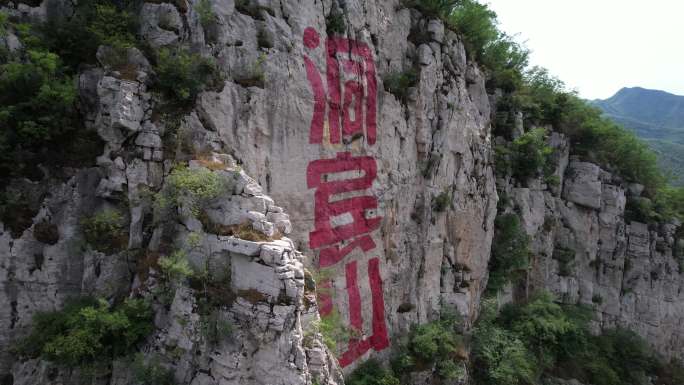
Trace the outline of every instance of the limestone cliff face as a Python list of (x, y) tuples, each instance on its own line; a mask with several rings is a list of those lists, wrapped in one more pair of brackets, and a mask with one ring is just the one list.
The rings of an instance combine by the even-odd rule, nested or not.
[(554, 133), (548, 143), (556, 149), (556, 175), (561, 177), (559, 186), (548, 186), (537, 180), (529, 181), (527, 187), (516, 186), (507, 180), (499, 180), (500, 190), (510, 198), (508, 209), (519, 213), (526, 231), (532, 239), (533, 262), (527, 286), (514, 289), (519, 297), (538, 289), (549, 290), (565, 303), (588, 305), (594, 309), (594, 323), (596, 330), (623, 327), (638, 333), (659, 352), (667, 357), (682, 357), (684, 314), (684, 278), (679, 263), (678, 246), (683, 241), (677, 239), (682, 227), (678, 222), (646, 225), (625, 218), (625, 207), (629, 194), (637, 197), (642, 193), (643, 187), (625, 182), (595, 165), (570, 156), (568, 145), (562, 136)]
[[(179, 125), (171, 125), (156, 113), (161, 100), (147, 89), (153, 71), (145, 55), (133, 48), (127, 52), (129, 73), (124, 76), (106, 65), (107, 47), (97, 52), (102, 65), (84, 68), (78, 79), (82, 111), (87, 125), (106, 142), (95, 168), (67, 170), (68, 181), (13, 181), (16, 192), (40, 191), (31, 225), (17, 232), (0, 223), (0, 314), (0, 374), (6, 382), (17, 384), (75, 383), (83, 375), (38, 360), (18, 361), (9, 347), (30, 330), (31, 316), (37, 312), (59, 309), (68, 298), (89, 295), (114, 301), (137, 294), (154, 302), (156, 331), (139, 349), (172, 370), (177, 383), (198, 385), (233, 384), (342, 384), (339, 364), (348, 369), (369, 356), (389, 357), (393, 340), (414, 324), (436, 318), (443, 306), (457, 309), (469, 325), (476, 318), (479, 300), (485, 285), (497, 198), (490, 159), (489, 128), (490, 106), (478, 65), (467, 60), (463, 44), (437, 20), (430, 20), (394, 1), (255, 1), (211, 0), (212, 22), (201, 24), (195, 2), (145, 3), (141, 11), (140, 37), (153, 49), (184, 45), (215, 59), (226, 81), (217, 89), (200, 94), (194, 107), (182, 114)], [(161, 223), (152, 220), (155, 206), (150, 197), (169, 184), (169, 174), (176, 162), (189, 160), (191, 170), (205, 169), (229, 181), (225, 191), (211, 200), (203, 218), (197, 218), (188, 203), (180, 203), (174, 218)], [(174, 287), (169, 298), (159, 295), (163, 277), (149, 260), (182, 249), (195, 269), (206, 268), (221, 300), (211, 315), (234, 324), (231, 334), (212, 342), (203, 334), (198, 288), (186, 285)], [(108, 208), (125, 213), (127, 242), (121, 252), (101, 253), (85, 243), (81, 219)], [(343, 327), (353, 329), (352, 339), (340, 341), (337, 352), (328, 352), (316, 330), (320, 309), (323, 314), (338, 313)], [(40, 20), (48, 12), (70, 12), (66, 2), (47, 0), (40, 7), (14, 6), (3, 8), (17, 18)], [(410, 70), (416, 71), (419, 80), (401, 98), (385, 91), (385, 78)], [(111, 373), (92, 380), (98, 384), (134, 384), (128, 361), (114, 361)], [(264, 236), (281, 240), (253, 242), (222, 234), (215, 229), (246, 225)], [(319, 299), (305, 284), (304, 266), (318, 272)], [(327, 35), (335, 18), (345, 24), (346, 30)], [(42, 237), (44, 226), (57, 230), (57, 239)], [(19, 49), (11, 29), (5, 43)]]
[[(626, 325), (649, 337), (664, 354), (682, 353), (682, 278), (672, 256), (677, 225), (648, 226), (624, 222), (625, 185), (596, 166), (570, 159), (568, 144), (556, 133), (550, 139), (557, 152), (559, 188), (535, 181), (522, 188), (505, 179), (495, 180), (491, 166), (490, 118), (492, 114), (482, 71), (468, 59), (458, 36), (396, 0), (210, 0), (212, 20), (203, 20), (196, 10), (200, 1), (148, 2), (141, 7), (140, 38), (154, 49), (184, 45), (215, 60), (225, 80), (220, 86), (200, 94), (195, 104), (172, 123), (158, 112), (163, 100), (148, 88), (154, 72), (143, 52), (128, 50), (126, 75), (107, 67), (105, 46), (98, 53), (101, 65), (85, 67), (79, 75), (80, 107), (87, 125), (105, 141), (96, 167), (65, 170), (66, 179), (12, 181), (12, 190), (30, 197), (34, 211), (29, 225), (19, 231), (0, 222), (0, 375), (9, 384), (75, 384), (83, 375), (37, 360), (19, 361), (9, 347), (30, 330), (32, 314), (60, 308), (68, 298), (91, 294), (112, 301), (140, 295), (154, 303), (155, 331), (138, 349), (171, 369), (178, 384), (206, 385), (343, 384), (341, 374), (370, 356), (388, 359), (394, 342), (414, 324), (435, 319), (444, 307), (459, 311), (468, 327), (474, 322), (486, 283), (499, 187), (512, 201), (534, 241), (535, 262), (528, 289), (547, 288), (569, 302), (595, 303), (599, 326)], [(192, 202), (181, 201), (170, 219), (155, 222), (153, 195), (169, 186), (171, 169), (180, 161), (226, 180), (225, 190), (210, 200), (200, 217), (193, 212)], [(167, 296), (154, 258), (182, 250), (194, 268), (209, 273), (214, 302), (210, 316), (233, 324), (231, 333), (215, 340), (203, 333), (207, 313), (198, 302), (208, 290), (187, 284), (175, 285)], [(123, 250), (105, 254), (86, 244), (81, 219), (107, 208), (123, 211), (127, 226)], [(343, 327), (352, 330), (334, 353), (327, 350), (318, 329), (319, 314), (338, 314)], [(48, 12), (70, 12), (66, 1), (46, 0), (39, 8), (21, 5), (2, 8), (18, 18), (40, 20)], [(112, 362), (112, 372), (93, 379), (92, 383), (118, 385), (135, 383), (128, 361)], [(418, 81), (406, 90), (393, 89), (392, 76), (414, 71)], [(226, 234), (238, 225), (260, 234), (258, 242)], [(21, 50), (11, 30), (1, 44)], [(570, 249), (575, 257), (560, 267), (557, 260)], [(414, 383), (430, 383), (429, 373), (422, 373)], [(318, 296), (310, 283), (317, 280)]]

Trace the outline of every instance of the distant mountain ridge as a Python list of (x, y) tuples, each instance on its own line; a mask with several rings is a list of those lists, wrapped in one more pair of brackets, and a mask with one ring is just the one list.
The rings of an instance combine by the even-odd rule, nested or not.
[(662, 167), (672, 173), (675, 184), (684, 185), (684, 96), (675, 95), (664, 91), (635, 87), (631, 88), (623, 88), (610, 98), (603, 100), (595, 100), (590, 103), (601, 109), (606, 116), (634, 132), (638, 136), (647, 141), (658, 154), (660, 163)]

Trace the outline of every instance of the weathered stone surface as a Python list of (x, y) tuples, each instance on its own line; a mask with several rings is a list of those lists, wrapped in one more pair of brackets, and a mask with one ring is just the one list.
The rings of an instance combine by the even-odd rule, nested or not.
[[(552, 191), (538, 189), (506, 188), (507, 194), (518, 209), (525, 229), (532, 239), (532, 250), (535, 256), (530, 280), (536, 288), (549, 290), (566, 303), (581, 303), (592, 307), (595, 312), (595, 330), (624, 327), (635, 331), (666, 357), (681, 357), (684, 334), (680, 326), (684, 323), (684, 278), (677, 265), (674, 234), (679, 224), (659, 225), (657, 231), (645, 224), (625, 221), (626, 194), (637, 196), (641, 193), (632, 185), (610, 184), (617, 179), (593, 164), (572, 160), (565, 174), (562, 199), (555, 197)], [(560, 253), (571, 258), (561, 268)], [(556, 174), (563, 166), (562, 157), (556, 160)]]
[(599, 178), (600, 169), (596, 164), (576, 161), (571, 161), (569, 165), (570, 172), (569, 177), (566, 181), (563, 195), (564, 199), (590, 208), (597, 209), (601, 209), (601, 182)]

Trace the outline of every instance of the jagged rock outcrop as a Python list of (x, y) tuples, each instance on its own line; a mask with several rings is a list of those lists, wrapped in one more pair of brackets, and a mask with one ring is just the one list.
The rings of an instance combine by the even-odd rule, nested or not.
[[(533, 260), (528, 282), (527, 293), (537, 289), (549, 290), (565, 303), (588, 305), (594, 309), (596, 330), (622, 327), (637, 332), (660, 353), (667, 357), (682, 357), (684, 314), (684, 283), (677, 248), (677, 236), (682, 225), (678, 223), (644, 224), (626, 218), (626, 202), (630, 191), (638, 197), (644, 189), (627, 183), (596, 165), (571, 156), (568, 164), (568, 146), (557, 133), (548, 142), (556, 148), (557, 162), (556, 175), (564, 175), (559, 186), (552, 188), (535, 180), (526, 187), (516, 186), (502, 181), (499, 186), (511, 199), (510, 209), (518, 212), (527, 233), (531, 236)], [(525, 296), (525, 288), (519, 288), (518, 296)]]

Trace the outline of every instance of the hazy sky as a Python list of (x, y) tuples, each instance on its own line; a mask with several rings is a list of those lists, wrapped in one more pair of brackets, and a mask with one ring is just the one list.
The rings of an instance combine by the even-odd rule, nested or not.
[(623, 87), (637, 86), (663, 90), (684, 96), (684, 1), (678, 0), (481, 0), (489, 3), (492, 9), (498, 13), (501, 29), (510, 34), (519, 34), (519, 40), (525, 42), (532, 51), (531, 64), (544, 66), (566, 83), (571, 89), (577, 89), (582, 97), (590, 99), (609, 97)]

